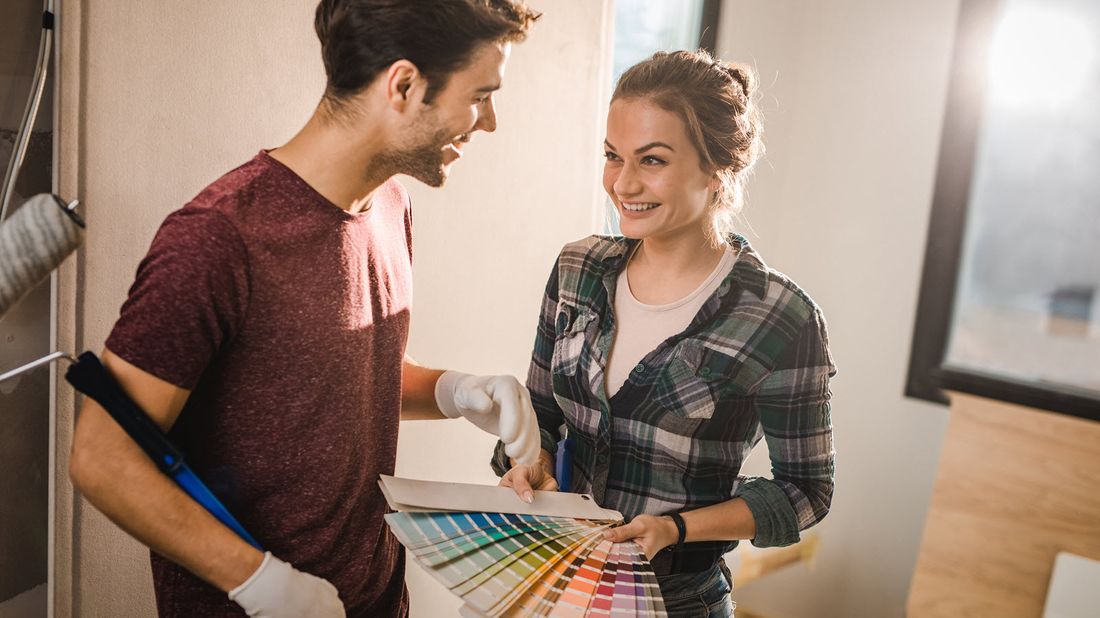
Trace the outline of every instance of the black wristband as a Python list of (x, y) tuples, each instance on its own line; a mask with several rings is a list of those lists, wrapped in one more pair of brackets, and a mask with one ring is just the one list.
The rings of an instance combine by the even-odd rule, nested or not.
[(678, 537), (675, 546), (677, 549), (681, 547), (685, 541), (686, 537), (686, 526), (681, 514), (677, 512), (674, 512), (669, 514), (676, 526), (678, 531)]

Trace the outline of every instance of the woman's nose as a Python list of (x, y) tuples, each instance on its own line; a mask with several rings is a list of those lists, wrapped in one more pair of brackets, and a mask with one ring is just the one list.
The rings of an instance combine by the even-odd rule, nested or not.
[(636, 194), (639, 190), (640, 184), (638, 181), (638, 177), (632, 165), (628, 163), (624, 163), (620, 169), (618, 175), (613, 184), (613, 188), (618, 195), (623, 196)]

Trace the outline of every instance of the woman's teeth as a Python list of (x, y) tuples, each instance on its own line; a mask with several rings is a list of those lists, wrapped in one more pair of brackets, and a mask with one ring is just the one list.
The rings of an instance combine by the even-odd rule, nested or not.
[(640, 212), (648, 210), (655, 208), (660, 205), (657, 203), (629, 203), (623, 202), (622, 205), (625, 209), (634, 212)]

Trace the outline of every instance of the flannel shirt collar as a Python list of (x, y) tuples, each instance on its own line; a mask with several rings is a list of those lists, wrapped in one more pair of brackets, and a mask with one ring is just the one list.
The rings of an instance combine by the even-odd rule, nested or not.
[[(762, 300), (765, 296), (769, 278), (768, 267), (750, 245), (746, 238), (738, 234), (730, 234), (726, 241), (739, 249), (738, 258), (731, 272), (719, 287), (719, 295), (724, 295), (735, 283), (743, 289), (748, 290)], [(609, 243), (597, 262), (600, 269), (598, 273), (601, 277), (608, 276), (617, 276), (623, 267), (626, 256), (630, 255), (639, 240), (615, 236), (613, 243)]]

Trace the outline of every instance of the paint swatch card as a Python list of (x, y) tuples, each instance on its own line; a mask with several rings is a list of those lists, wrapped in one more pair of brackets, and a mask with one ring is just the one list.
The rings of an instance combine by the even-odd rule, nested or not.
[(385, 476), (379, 481), (391, 507), (398, 511), (384, 516), (392, 531), (424, 569), (465, 602), (460, 613), (465, 617), (583, 616), (667, 616), (655, 576), (640, 547), (632, 542), (614, 543), (603, 539), (603, 531), (622, 522), (620, 513), (600, 508), (589, 496), (552, 492), (537, 492), (532, 506), (520, 501), (509, 488), (418, 481)]

